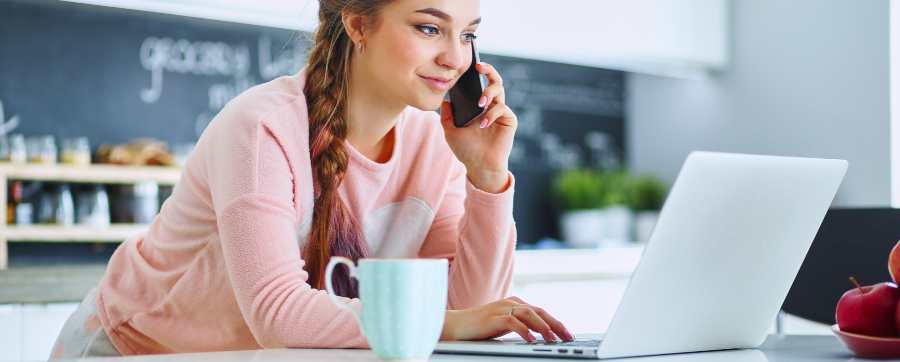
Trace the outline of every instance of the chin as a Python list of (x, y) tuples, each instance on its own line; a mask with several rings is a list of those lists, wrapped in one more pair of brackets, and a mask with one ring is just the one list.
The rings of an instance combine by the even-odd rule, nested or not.
[(443, 97), (432, 96), (432, 97), (414, 99), (413, 102), (409, 103), (408, 105), (421, 110), (426, 111), (436, 111), (440, 109), (441, 104), (443, 100)]

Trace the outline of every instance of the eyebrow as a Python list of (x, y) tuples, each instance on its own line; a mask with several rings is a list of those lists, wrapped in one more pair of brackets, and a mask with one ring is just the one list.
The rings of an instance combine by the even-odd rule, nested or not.
[[(450, 15), (438, 9), (434, 8), (423, 8), (425, 9), (416, 10), (415, 13), (421, 13), (428, 14), (441, 19), (449, 22), (451, 19)], [(470, 23), (469, 25), (475, 25), (481, 23), (481, 16)]]

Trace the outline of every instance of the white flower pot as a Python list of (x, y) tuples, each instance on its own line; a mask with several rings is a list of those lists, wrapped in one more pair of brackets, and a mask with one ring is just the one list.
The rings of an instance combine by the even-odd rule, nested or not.
[(625, 206), (615, 206), (604, 209), (604, 222), (602, 238), (603, 245), (617, 245), (629, 243), (633, 240), (631, 232), (634, 218), (631, 210)]
[(641, 243), (648, 242), (653, 230), (654, 229), (659, 217), (659, 211), (641, 211), (636, 214), (635, 225), (635, 233), (636, 237), (635, 241)]
[(590, 248), (598, 246), (602, 238), (604, 219), (604, 211), (599, 209), (591, 209), (589, 210), (576, 210), (563, 212), (560, 217), (560, 226), (561, 236), (564, 242), (574, 247), (583, 248)]

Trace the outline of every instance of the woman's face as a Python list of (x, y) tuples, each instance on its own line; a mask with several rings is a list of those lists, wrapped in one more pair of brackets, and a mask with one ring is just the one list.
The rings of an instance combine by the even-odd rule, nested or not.
[(372, 82), (370, 87), (391, 102), (397, 101), (424, 110), (433, 110), (439, 108), (444, 95), (471, 64), (471, 42), (480, 20), (480, 0), (395, 0), (383, 8), (375, 28), (365, 34), (365, 50), (359, 59), (362, 71), (366, 73), (366, 79)]

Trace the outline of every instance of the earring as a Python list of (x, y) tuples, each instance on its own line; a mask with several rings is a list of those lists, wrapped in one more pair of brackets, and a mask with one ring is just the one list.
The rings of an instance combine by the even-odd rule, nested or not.
[(356, 48), (357, 50), (360, 54), (364, 52), (365, 48), (365, 46), (361, 40), (360, 42), (356, 43)]

